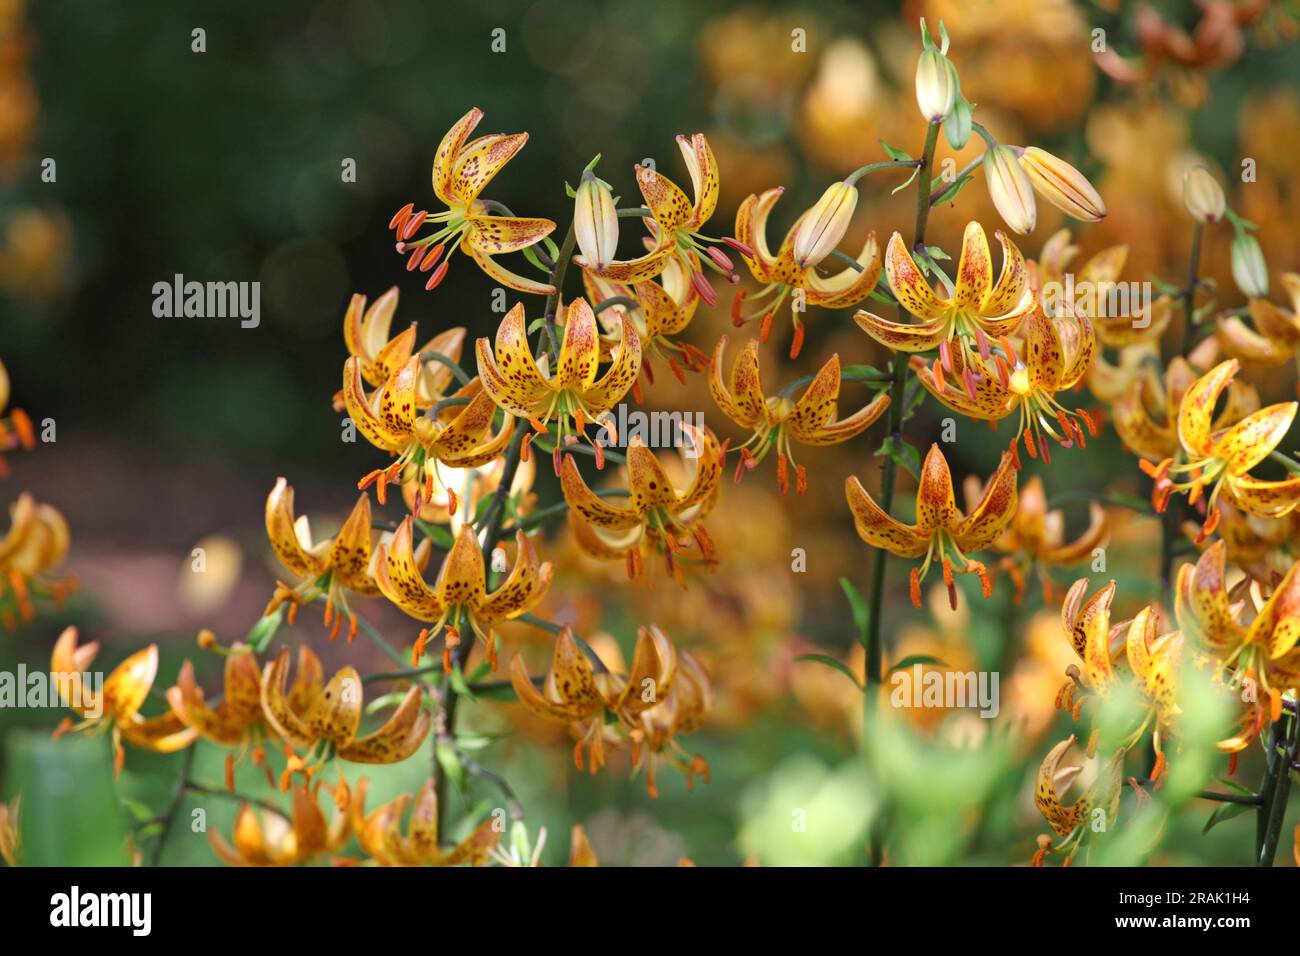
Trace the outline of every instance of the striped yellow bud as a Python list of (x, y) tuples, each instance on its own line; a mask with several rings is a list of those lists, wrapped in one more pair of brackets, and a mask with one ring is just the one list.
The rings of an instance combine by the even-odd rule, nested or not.
[(1101, 220), (1106, 214), (1105, 204), (1097, 191), (1086, 177), (1070, 164), (1056, 156), (1037, 147), (1027, 147), (1020, 156), (1020, 164), (1028, 176), (1033, 188), (1056, 207), (1075, 219), (1092, 222)]
[(834, 251), (846, 232), (857, 203), (858, 195), (856, 188), (845, 182), (837, 182), (828, 187), (818, 201), (803, 217), (795, 234), (793, 244), (793, 258), (800, 268), (814, 267)]
[(1015, 150), (1005, 145), (998, 145), (987, 150), (983, 159), (984, 172), (989, 193), (998, 212), (1010, 228), (1016, 233), (1027, 234), (1032, 232), (1036, 223), (1036, 205), (1030, 180), (1018, 161)]
[(1223, 218), (1227, 206), (1223, 188), (1205, 166), (1195, 166), (1187, 171), (1184, 177), (1184, 202), (1187, 209), (1197, 221), (1206, 224), (1217, 222)]
[(615, 258), (619, 232), (619, 224), (613, 196), (610, 187), (591, 172), (586, 170), (576, 192), (574, 219), (574, 234), (586, 268), (603, 269)]
[(917, 64), (915, 79), (917, 102), (923, 117), (930, 123), (941, 121), (952, 111), (956, 96), (956, 84), (952, 69), (946, 57), (938, 49), (930, 48), (922, 51)]

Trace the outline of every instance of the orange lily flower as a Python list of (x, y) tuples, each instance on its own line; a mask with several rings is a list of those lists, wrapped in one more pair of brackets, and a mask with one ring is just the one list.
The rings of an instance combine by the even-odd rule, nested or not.
[(889, 405), (889, 394), (881, 392), (869, 403), (845, 419), (838, 419), (838, 403), (841, 380), (838, 354), (833, 355), (812, 379), (797, 402), (783, 392), (765, 398), (760, 377), (757, 339), (751, 339), (732, 367), (729, 387), (722, 377), (723, 354), (729, 339), (722, 335), (714, 351), (710, 369), (710, 392), (716, 404), (736, 425), (752, 430), (752, 435), (740, 447), (741, 462), (736, 473), (737, 480), (748, 470), (756, 467), (773, 448), (778, 456), (777, 476), (782, 495), (789, 491), (788, 462), (796, 467), (796, 490), (801, 495), (806, 489), (806, 469), (794, 461), (792, 440), (812, 446), (837, 444), (856, 436), (876, 421)]
[[(1091, 813), (1098, 808), (1105, 809), (1107, 825), (1113, 825), (1119, 810), (1122, 781), (1123, 750), (1106, 759), (1099, 758), (1085, 752), (1077, 745), (1075, 735), (1071, 736), (1052, 747), (1038, 769), (1035, 792), (1035, 804), (1055, 833), (1067, 839), (1053, 848), (1049, 837), (1039, 837), (1039, 849), (1034, 855), (1033, 866), (1041, 866), (1047, 854), (1064, 855), (1066, 866), (1073, 860), (1090, 830), (1088, 825)], [(1076, 797), (1068, 807), (1064, 801), (1067, 795)], [(1069, 761), (1062, 766), (1068, 755)]]
[(1111, 362), (1105, 356), (1103, 350), (1096, 350), (1087, 374), (1087, 384), (1094, 397), (1105, 404), (1111, 404), (1122, 394), (1146, 377), (1156, 377), (1152, 367), (1159, 363), (1159, 347), (1153, 343), (1141, 343), (1119, 349), (1116, 362)]
[[(1087, 578), (1076, 581), (1067, 594), (1061, 610), (1062, 625), (1084, 667), (1082, 676), (1074, 665), (1068, 670), (1071, 680), (1063, 686), (1056, 700), (1058, 709), (1071, 709), (1076, 719), (1083, 702), (1091, 695), (1105, 701), (1119, 681), (1131, 679), (1147, 707), (1138, 726), (1119, 749), (1127, 751), (1151, 729), (1157, 761), (1151, 779), (1160, 780), (1165, 764), (1160, 739), (1180, 711), (1176, 702), (1176, 682), (1184, 643), (1182, 634), (1177, 631), (1157, 636), (1157, 612), (1152, 606), (1144, 607), (1132, 621), (1111, 626), (1110, 608), (1116, 591), (1114, 580), (1085, 602), (1089, 582)], [(1076, 697), (1077, 689), (1085, 689), (1090, 693)]]
[[(713, 241), (702, 235), (701, 230), (716, 208), (719, 191), (718, 167), (704, 134), (697, 133), (688, 138), (679, 134), (677, 142), (691, 177), (694, 195), (693, 201), (674, 183), (650, 166), (636, 165), (635, 172), (637, 182), (651, 217), (643, 220), (650, 233), (649, 248), (645, 255), (633, 260), (614, 260), (600, 267), (579, 255), (573, 259), (582, 268), (606, 279), (625, 284), (636, 284), (656, 277), (666, 269), (669, 261), (676, 257), (690, 276), (691, 283), (709, 305), (716, 303), (716, 295), (700, 268), (701, 262), (735, 280), (734, 268), (726, 255), (708, 243)], [(740, 248), (735, 241), (722, 240), (734, 248)]]
[[(433, 475), (432, 494), (426, 497), (424, 481), (407, 481), (402, 487), (403, 500), (411, 514), (418, 520), (447, 525), (453, 537), (478, 514), (479, 503), (494, 494), (499, 486), (505, 470), (505, 458), (499, 457), (482, 465), (466, 468), (439, 467)], [(509, 514), (518, 517), (526, 515), (535, 504), (536, 494), (531, 490), (536, 476), (536, 459), (531, 457), (520, 461), (508, 492)]]
[[(1011, 451), (1019, 467), (1018, 440), (1022, 440), (1031, 457), (1050, 462), (1049, 446), (1044, 433), (1065, 448), (1085, 446), (1084, 427), (1095, 437), (1098, 428), (1092, 418), (1082, 409), (1067, 410), (1055, 397), (1059, 392), (1073, 388), (1085, 375), (1095, 347), (1090, 322), (1081, 316), (1071, 315), (1052, 320), (1039, 308), (1029, 315), (1024, 339), (1019, 349), (1004, 337), (999, 354), (983, 357), (951, 353), (951, 362), (937, 361), (932, 370), (917, 356), (910, 361), (923, 387), (945, 406), (968, 417), (994, 422), (1019, 410), (1018, 437), (1012, 440)], [(951, 384), (954, 377), (965, 385), (960, 389)]]
[[(416, 795), (404, 794), (382, 805), (369, 814), (364, 813), (368, 780), (361, 778), (349, 806), (353, 829), (364, 852), (378, 864), (384, 866), (431, 866), (484, 865), (500, 838), (494, 817), (487, 818), (464, 840), (447, 852), (442, 849), (437, 840), (438, 804), (434, 780), (428, 779)], [(402, 816), (413, 803), (405, 835), (401, 832)]]
[(594, 493), (583, 479), (571, 454), (565, 456), (560, 474), (562, 491), (570, 507), (569, 520), (580, 549), (596, 558), (625, 560), (629, 578), (636, 578), (643, 569), (643, 557), (648, 554), (663, 554), (669, 573), (684, 586), (680, 568), (683, 558), (711, 563), (714, 551), (712, 541), (701, 522), (717, 502), (723, 465), (723, 453), (711, 431), (684, 424), (681, 429), (690, 438), (692, 454), (683, 454), (686, 473), (682, 482), (674, 482), (654, 454), (636, 434), (629, 443), (627, 454), (628, 503), (619, 505)]
[[(1176, 464), (1173, 457), (1167, 457), (1155, 465), (1141, 460), (1142, 470), (1154, 479), (1153, 503), (1158, 511), (1163, 511), (1172, 492), (1186, 492), (1192, 505), (1203, 503), (1206, 515), (1199, 540), (1213, 533), (1220, 519), (1217, 504), (1219, 497), (1240, 510), (1263, 517), (1280, 517), (1300, 506), (1300, 473), (1275, 481), (1253, 478), (1248, 472), (1270, 455), (1285, 435), (1300, 405), (1296, 402), (1274, 404), (1253, 413), (1225, 429), (1216, 430), (1213, 415), (1217, 400), (1239, 371), (1239, 361), (1230, 358), (1188, 386), (1178, 411), (1178, 435), (1186, 460)], [(1183, 481), (1175, 481), (1169, 475), (1187, 475)], [(1212, 489), (1207, 497), (1203, 495), (1206, 484)]]
[[(758, 305), (746, 313), (742, 309), (747, 293), (739, 291), (732, 302), (732, 318), (735, 326), (760, 318), (760, 338), (767, 342), (773, 319), (789, 296), (805, 305), (828, 309), (846, 308), (858, 304), (874, 290), (883, 265), (874, 231), (870, 233), (856, 261), (859, 268), (849, 266), (826, 278), (817, 269), (835, 247), (833, 242), (811, 240), (810, 233), (837, 242), (844, 232), (856, 201), (856, 189), (841, 182), (827, 191), (852, 191), (853, 201), (823, 202), (804, 212), (788, 230), (777, 253), (773, 256), (767, 243), (767, 222), (770, 212), (783, 193), (783, 186), (748, 196), (736, 212), (736, 238), (752, 251), (742, 255), (753, 277), (764, 286), (747, 300)], [(799, 308), (791, 309), (795, 331), (789, 355), (793, 359), (800, 353), (804, 334)]]
[(910, 352), (941, 351), (935, 365), (951, 372), (955, 361), (963, 368), (974, 366), (973, 347), (987, 358), (990, 340), (1013, 335), (1036, 306), (1022, 253), (1000, 230), (996, 234), (1003, 251), (1003, 265), (996, 286), (993, 281), (992, 262), (985, 232), (978, 222), (970, 222), (965, 231), (954, 287), (946, 298), (937, 294), (911, 255), (899, 233), (892, 234), (885, 256), (885, 270), (890, 286), (901, 307), (917, 319), (917, 324), (889, 321), (862, 310), (853, 317), (862, 329), (891, 350)]
[[(666, 689), (661, 686), (657, 703), (640, 713), (637, 726), (630, 733), (633, 744), (633, 767), (639, 767), (644, 758), (646, 765), (647, 791), (652, 798), (659, 796), (656, 781), (657, 763), (661, 758), (684, 774), (688, 790), (693, 788), (694, 777), (701, 776), (707, 784), (710, 777), (709, 765), (702, 756), (689, 754), (677, 741), (678, 735), (691, 733), (701, 726), (712, 708), (713, 690), (707, 673), (697, 658), (684, 649), (676, 651), (676, 665), (670, 685)], [(630, 680), (628, 686), (636, 689)]]
[[(528, 341), (524, 306), (519, 303), (506, 315), (496, 333), (494, 350), (485, 336), (475, 344), (479, 371), (485, 392), (506, 412), (529, 420), (536, 432), (549, 433), (548, 425), (554, 423), (557, 429), (554, 458), (557, 474), (561, 447), (570, 433), (584, 437), (586, 425), (608, 412), (621, 400), (637, 379), (642, 361), (640, 336), (628, 317), (623, 316), (621, 337), (605, 373), (599, 376), (600, 342), (595, 316), (587, 302), (580, 297), (568, 305), (556, 371), (551, 375), (545, 356), (541, 365), (535, 360)], [(599, 456), (600, 445), (591, 445)]]
[(857, 533), (868, 544), (908, 559), (924, 556), (924, 563), (911, 571), (910, 589), (913, 605), (921, 608), (921, 584), (936, 557), (940, 562), (951, 605), (955, 610), (957, 598), (953, 573), (973, 573), (979, 577), (985, 598), (991, 594), (992, 583), (984, 565), (965, 554), (987, 548), (1006, 530), (1017, 508), (1017, 474), (1010, 454), (1003, 453), (1001, 462), (969, 516), (957, 509), (949, 465), (936, 442), (932, 445), (923, 463), (916, 495), (915, 523), (907, 526), (883, 511), (854, 475), (846, 479), (845, 490)]
[(344, 845), (350, 836), (349, 816), (341, 810), (337, 810), (328, 823), (316, 797), (306, 785), (298, 785), (293, 789), (291, 818), (262, 810), (261, 822), (248, 803), (243, 804), (236, 818), (233, 834), (233, 846), (215, 829), (209, 830), (209, 841), (218, 858), (227, 865), (238, 867), (276, 867), (297, 865), (336, 851)]
[[(1109, 519), (1104, 508), (1095, 501), (1089, 501), (1089, 525), (1079, 536), (1068, 543), (1065, 539), (1065, 516), (1060, 509), (1048, 510), (1046, 496), (1041, 479), (1035, 475), (1020, 488), (1018, 507), (1008, 529), (992, 544), (995, 549), (1007, 555), (997, 566), (1009, 574), (1016, 588), (1015, 601), (1019, 604), (1025, 592), (1027, 575), (1036, 570), (1042, 582), (1045, 604), (1052, 600), (1051, 568), (1077, 565), (1090, 557), (1094, 549), (1104, 544), (1109, 534)], [(968, 508), (973, 508), (981, 495), (982, 489), (978, 477), (969, 475), (964, 488)]]
[[(514, 420), (507, 414), (499, 431), (492, 433), (497, 404), (477, 377), (449, 397), (445, 406), (423, 402), (421, 381), (425, 372), (419, 355), (413, 355), (391, 378), (369, 396), (365, 394), (359, 357), (349, 358), (344, 367), (343, 397), (349, 416), (370, 443), (396, 457), (392, 465), (372, 471), (357, 483), (363, 489), (376, 482), (376, 496), (382, 505), (386, 500), (386, 485), (422, 477), (424, 496), (431, 495), (435, 472), (439, 463), (455, 467), (476, 467), (496, 458), (505, 448), (513, 434)], [(426, 397), (437, 399), (436, 393), (429, 392)]]
[(390, 544), (379, 548), (376, 566), (376, 581), (383, 594), (409, 616), (433, 625), (421, 630), (414, 650), (417, 664), (428, 638), (444, 635), (444, 669), (452, 670), (451, 651), (460, 644), (460, 629), (466, 622), (476, 636), (486, 644), (489, 665), (496, 670), (496, 641), (492, 626), (530, 611), (544, 599), (555, 571), (551, 562), (540, 562), (530, 539), (520, 529), (516, 534), (517, 552), (513, 569), (503, 584), (489, 593), (483, 555), (476, 533), (470, 525), (463, 525), (452, 548), (444, 560), (435, 585), (431, 587), (423, 577), (421, 565), (412, 547), (413, 521), (408, 515), (397, 529)]
[(363, 711), (363, 687), (359, 673), (349, 665), (337, 671), (328, 683), (323, 684), (319, 660), (304, 646), (299, 653), (299, 670), (292, 691), (287, 692), (290, 650), (283, 648), (275, 660), (264, 667), (261, 684), (261, 703), (266, 721), (285, 743), (307, 753), (318, 745), (330, 745), (337, 757), (354, 763), (387, 764), (403, 761), (418, 749), (431, 728), (431, 716), (424, 707), (423, 690), (419, 685), (412, 686), (384, 725), (366, 737), (358, 737)]
[[(393, 286), (368, 307), (365, 295), (353, 294), (344, 319), (344, 339), (350, 355), (358, 358), (362, 377), (372, 388), (379, 388), (395, 376), (414, 354), (439, 353), (454, 362), (459, 362), (466, 333), (463, 327), (449, 328), (440, 333), (419, 349), (415, 349), (416, 323), (411, 323), (408, 328), (390, 339), (392, 320), (398, 304), (399, 290)], [(432, 359), (422, 364), (417, 377), (417, 402), (422, 409), (443, 398), (454, 374), (448, 364)], [(345, 406), (342, 390), (336, 396), (335, 409), (340, 412)]]
[[(596, 316), (602, 330), (602, 357), (609, 357), (622, 339), (622, 324), (625, 316), (632, 321), (641, 345), (643, 363), (642, 372), (653, 385), (652, 359), (663, 359), (677, 379), (685, 384), (682, 364), (688, 370), (703, 369), (707, 364), (708, 358), (693, 345), (669, 338), (683, 332), (691, 321), (700, 301), (700, 294), (689, 279), (693, 273), (679, 258), (669, 258), (658, 282), (650, 280), (629, 284), (615, 282), (583, 269), (584, 285), (589, 302), (598, 304), (617, 298), (633, 300), (635, 307), (619, 303), (608, 306)], [(632, 388), (640, 401), (639, 380)]]
[(326, 595), (325, 624), (331, 627), (330, 640), (337, 638), (344, 615), (350, 620), (348, 642), (355, 638), (358, 623), (348, 604), (347, 590), (365, 596), (374, 596), (380, 593), (374, 579), (373, 547), (384, 535), (373, 527), (368, 496), (363, 493), (335, 538), (314, 542), (308, 516), (294, 517), (293, 487), (281, 476), (267, 499), (266, 522), (267, 534), (273, 549), (284, 566), (301, 580), (294, 588), (280, 581), (264, 613), (271, 614), (287, 601), (290, 605), (289, 620), (293, 622), (298, 605), (312, 602), (322, 595)]
[(1293, 358), (1300, 361), (1300, 274), (1288, 273), (1282, 277), (1282, 283), (1291, 299), (1292, 309), (1288, 310), (1275, 305), (1266, 299), (1250, 299), (1248, 306), (1253, 328), (1236, 315), (1228, 314), (1218, 318), (1218, 338), (1228, 355), (1241, 360), (1266, 365), (1280, 365)]
[(99, 650), (98, 641), (79, 646), (76, 627), (68, 627), (62, 632), (51, 654), (51, 673), (58, 681), (63, 703), (83, 718), (77, 725), (67, 718), (56, 732), (56, 736), (69, 731), (111, 732), (115, 774), (121, 771), (125, 757), (123, 741), (141, 749), (162, 753), (171, 753), (188, 747), (197, 736), (170, 710), (158, 716), (146, 718), (139, 714), (157, 675), (158, 657), (157, 646), (153, 644), (129, 656), (108, 674), (100, 690), (83, 680)]
[(225, 651), (224, 695), (215, 709), (207, 704), (203, 690), (196, 683), (193, 664), (188, 660), (183, 664), (176, 685), (167, 690), (166, 697), (173, 711), (183, 724), (205, 739), (222, 746), (231, 747), (243, 745), (264, 728), (261, 700), (261, 685), (262, 669), (254, 652), (241, 642), (236, 642)]
[[(1281, 715), (1281, 694), (1300, 685), (1300, 562), (1295, 563), (1263, 602), (1246, 598), (1235, 599), (1236, 590), (1228, 592), (1226, 572), (1226, 545), (1220, 540), (1209, 547), (1195, 563), (1180, 566), (1175, 593), (1175, 611), (1180, 627), (1232, 674), (1231, 687), (1238, 687), (1250, 680), (1263, 691), (1243, 719), (1242, 732), (1218, 744), (1221, 752), (1232, 753), (1242, 750), (1259, 734), (1267, 720), (1277, 721)], [(1251, 599), (1258, 593), (1257, 586), (1247, 588)], [(1242, 617), (1247, 608), (1252, 616)]]
[[(68, 552), (70, 537), (68, 526), (62, 514), (51, 505), (36, 502), (29, 493), (23, 492), (10, 508), (11, 527), (0, 542), (0, 619), (7, 630), (15, 626), (14, 609), (23, 622), (34, 620), (33, 596), (49, 595), (58, 605), (75, 587), (75, 579), (55, 579), (49, 574), (60, 565)], [(13, 595), (13, 607), (9, 606), (9, 594)]]
[[(24, 411), (18, 408), (12, 408), (6, 417), (0, 418), (0, 451), (8, 451), (20, 446), (28, 450), (35, 446), (35, 434), (31, 420)], [(0, 413), (7, 408), (11, 389), (10, 380), (4, 364), (0, 361)], [(8, 475), (8, 465), (0, 455), (0, 478)]]
[[(1220, 501), (1219, 508), (1221, 519), (1216, 531), (1216, 538), (1225, 544), (1227, 561), (1241, 568), (1247, 575), (1263, 584), (1270, 584), (1280, 578), (1300, 556), (1300, 511), (1294, 511), (1277, 518), (1260, 517), (1244, 513)], [(1200, 533), (1200, 524), (1187, 521), (1184, 525), (1184, 534), (1193, 541)], [(1204, 549), (1208, 545), (1202, 540), (1200, 547)]]
[[(1184, 396), (1191, 385), (1202, 374), (1181, 357), (1176, 357), (1169, 363), (1162, 383), (1151, 367), (1114, 401), (1113, 412), (1115, 430), (1129, 450), (1153, 463), (1177, 456), (1180, 447), (1177, 431), (1178, 412)], [(1233, 380), (1228, 387), (1228, 397), (1223, 409), (1213, 420), (1212, 429), (1218, 432), (1259, 409), (1259, 395), (1253, 387), (1243, 382)]]
[[(528, 140), (528, 134), (491, 134), (468, 140), (469, 135), (483, 118), (482, 110), (473, 107), (446, 134), (438, 147), (431, 175), (435, 194), (448, 210), (434, 214), (414, 210), (410, 202), (395, 214), (390, 224), (398, 240), (397, 252), (410, 255), (407, 268), (432, 273), (425, 287), (432, 291), (446, 276), (452, 254), (459, 246), (490, 278), (516, 291), (541, 295), (552, 295), (555, 287), (516, 274), (497, 262), (495, 256), (523, 250), (541, 241), (556, 228), (550, 219), (490, 215), (493, 204), (480, 198), (481, 192)], [(426, 222), (438, 225), (437, 231), (418, 239), (413, 237)]]

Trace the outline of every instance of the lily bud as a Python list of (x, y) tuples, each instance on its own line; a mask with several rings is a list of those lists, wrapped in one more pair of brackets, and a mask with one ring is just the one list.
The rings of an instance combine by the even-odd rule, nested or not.
[(984, 172), (990, 195), (997, 210), (1009, 227), (1016, 233), (1027, 234), (1032, 232), (1036, 223), (1036, 205), (1030, 180), (1018, 161), (1015, 151), (1010, 146), (1000, 145), (987, 150), (983, 159)]
[(793, 256), (796, 263), (801, 269), (814, 267), (834, 251), (846, 232), (857, 203), (858, 195), (856, 188), (845, 182), (837, 182), (828, 187), (816, 204), (803, 217), (793, 239)]
[(615, 258), (619, 231), (618, 217), (611, 188), (591, 172), (586, 170), (576, 192), (575, 200), (574, 227), (575, 237), (586, 268), (603, 269)]
[(917, 102), (923, 117), (930, 123), (941, 121), (952, 111), (956, 97), (956, 84), (952, 69), (946, 57), (938, 49), (930, 48), (922, 51), (917, 64), (915, 79)]
[(1267, 297), (1269, 284), (1267, 266), (1259, 242), (1248, 233), (1240, 232), (1233, 241), (1231, 248), (1231, 267), (1234, 280), (1240, 291), (1250, 299), (1263, 299)]
[(1035, 190), (1068, 215), (1079, 220), (1093, 222), (1101, 220), (1106, 214), (1106, 207), (1099, 194), (1087, 178), (1074, 167), (1058, 157), (1037, 147), (1027, 147), (1020, 156), (1020, 163)]
[(1198, 222), (1205, 224), (1217, 222), (1223, 218), (1226, 207), (1226, 200), (1222, 187), (1205, 166), (1197, 166), (1188, 170), (1184, 177), (1184, 202), (1187, 209)]

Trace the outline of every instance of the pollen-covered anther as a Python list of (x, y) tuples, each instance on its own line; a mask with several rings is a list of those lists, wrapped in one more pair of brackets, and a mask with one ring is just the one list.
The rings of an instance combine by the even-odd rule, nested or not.
[(797, 358), (801, 351), (805, 335), (805, 327), (803, 323), (796, 320), (789, 356), (792, 359)]
[(917, 567), (913, 567), (910, 572), (909, 581), (909, 592), (911, 601), (916, 608), (920, 609), (922, 606), (922, 600), (920, 582), (920, 569)]

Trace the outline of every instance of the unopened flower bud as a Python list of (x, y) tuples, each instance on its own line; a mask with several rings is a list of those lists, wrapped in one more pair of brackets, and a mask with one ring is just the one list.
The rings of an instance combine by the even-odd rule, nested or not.
[(1259, 242), (1250, 234), (1241, 231), (1235, 238), (1231, 247), (1231, 267), (1234, 280), (1240, 291), (1250, 299), (1262, 299), (1267, 297), (1269, 283), (1267, 266)]
[(1068, 215), (1076, 219), (1092, 222), (1101, 220), (1106, 214), (1106, 207), (1099, 194), (1087, 178), (1074, 167), (1058, 157), (1037, 147), (1027, 147), (1020, 156), (1020, 163), (1035, 190)]
[(1223, 218), (1226, 206), (1226, 200), (1222, 187), (1205, 166), (1195, 166), (1187, 171), (1184, 177), (1184, 202), (1187, 209), (1198, 222), (1205, 224), (1217, 222)]
[(929, 48), (922, 51), (918, 60), (915, 77), (917, 101), (924, 118), (931, 123), (941, 121), (952, 111), (956, 96), (956, 81), (949, 61), (938, 49)]
[(588, 170), (583, 175), (575, 197), (574, 227), (575, 237), (586, 268), (603, 269), (615, 258), (618, 239), (619, 225), (613, 194), (610, 187)]
[(986, 151), (983, 162), (985, 176), (990, 195), (997, 210), (1009, 227), (1016, 233), (1025, 234), (1032, 232), (1036, 223), (1036, 205), (1030, 180), (1018, 161), (1015, 150), (1005, 145), (998, 145)]
[(857, 203), (858, 195), (856, 188), (845, 182), (837, 182), (828, 187), (816, 204), (804, 215), (796, 232), (793, 243), (793, 258), (800, 268), (814, 267), (834, 251), (846, 232)]

